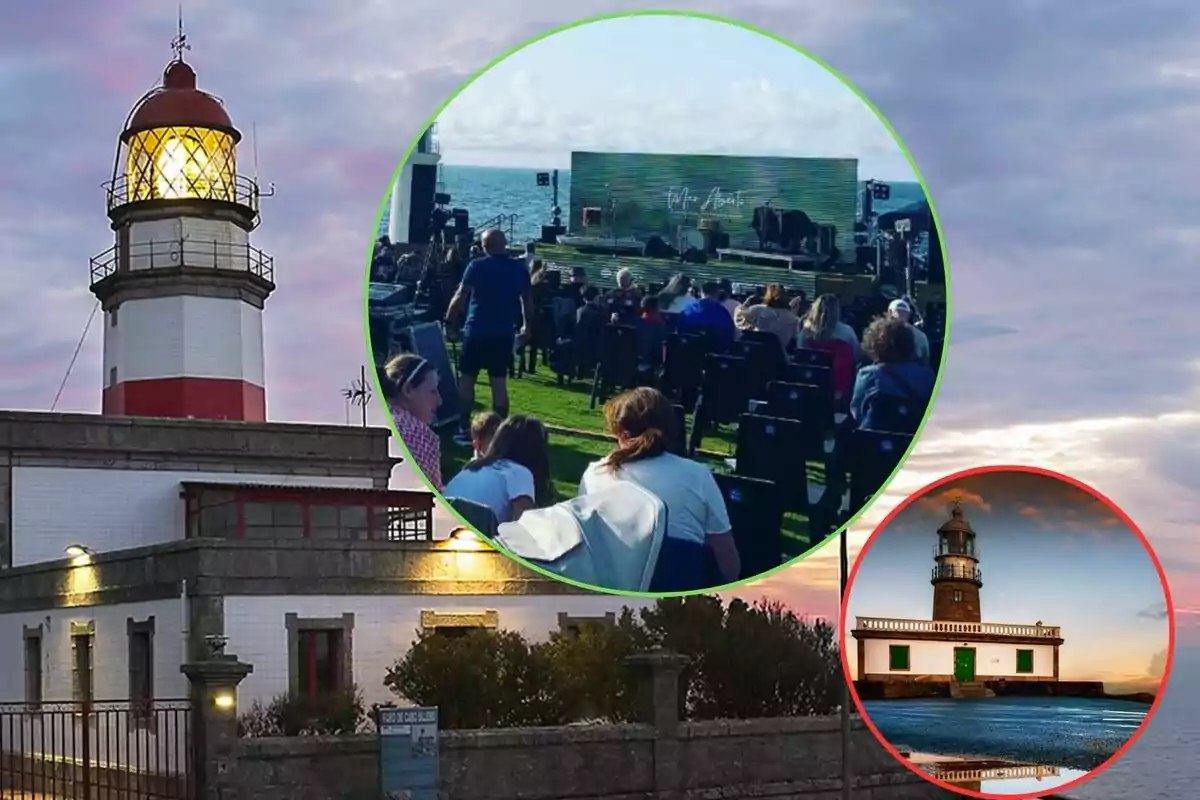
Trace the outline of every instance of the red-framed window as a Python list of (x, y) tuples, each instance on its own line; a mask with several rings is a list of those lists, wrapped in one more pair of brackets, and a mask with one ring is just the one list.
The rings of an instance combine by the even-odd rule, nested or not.
[(344, 631), (339, 628), (324, 629), (302, 629), (297, 631), (298, 645), (298, 685), (301, 692), (311, 700), (348, 689), (344, 673)]
[(403, 541), (430, 541), (433, 537), (433, 496), (420, 492), (218, 485), (214, 484), (183, 484), (188, 538), (307, 539)]

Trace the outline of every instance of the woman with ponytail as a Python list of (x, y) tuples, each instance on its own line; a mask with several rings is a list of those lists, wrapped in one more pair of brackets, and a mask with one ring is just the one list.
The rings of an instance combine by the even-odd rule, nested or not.
[(415, 354), (405, 353), (390, 360), (384, 368), (381, 384), (398, 432), (413, 459), (413, 464), (439, 492), (443, 490), (440, 462), (441, 456), (440, 439), (431, 427), (441, 400), (439, 390), (439, 375), (435, 366), (427, 360)]
[(654, 388), (641, 387), (621, 394), (606, 403), (604, 411), (607, 428), (617, 439), (616, 447), (603, 459), (589, 465), (581, 478), (579, 492), (581, 496), (602, 490), (620, 481), (629, 481), (657, 496), (667, 509), (667, 532), (650, 590), (657, 593), (706, 589), (712, 584), (707, 575), (708, 553), (712, 553), (724, 584), (740, 579), (740, 561), (724, 499), (710, 470), (702, 464), (671, 454), (670, 445), (676, 434), (676, 417), (668, 399)]

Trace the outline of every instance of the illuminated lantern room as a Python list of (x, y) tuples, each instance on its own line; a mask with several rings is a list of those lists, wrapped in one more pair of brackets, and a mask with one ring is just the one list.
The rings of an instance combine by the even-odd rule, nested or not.
[(192, 67), (181, 59), (176, 59), (165, 68), (162, 84), (142, 98), (130, 114), (123, 133), (110, 190), (110, 208), (132, 203), (166, 200), (202, 200), (253, 205), (255, 185), (248, 181), (239, 182), (236, 166), (236, 147), (242, 138), (219, 99), (197, 88), (197, 76)]
[(128, 115), (120, 137), (111, 183), (107, 184), (107, 213), (115, 235), (113, 246), (91, 259), (91, 289), (104, 311), (103, 411), (106, 415), (251, 421), (266, 421), (262, 311), (275, 286), (272, 258), (251, 244), (250, 234), (258, 227), (260, 192), (256, 180), (237, 174), (236, 148), (242, 139), (220, 99), (197, 88), (197, 72), (182, 58), (187, 47), (182, 29), (172, 45), (176, 55), (163, 72), (162, 83), (139, 100)]

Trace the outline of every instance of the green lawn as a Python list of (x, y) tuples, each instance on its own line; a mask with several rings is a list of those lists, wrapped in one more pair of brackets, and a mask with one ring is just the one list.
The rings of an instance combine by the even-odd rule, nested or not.
[[(575, 497), (579, 478), (588, 464), (604, 456), (612, 448), (609, 442), (578, 435), (570, 435), (567, 430), (603, 433), (603, 418), (599, 405), (594, 411), (590, 407), (590, 382), (576, 381), (573, 386), (559, 386), (553, 372), (543, 365), (535, 374), (509, 380), (510, 412), (535, 415), (552, 429), (550, 438), (551, 458), (555, 487), (561, 499)], [(733, 455), (736, 433), (731, 429), (723, 429), (706, 435), (701, 446), (707, 453), (702, 457), (716, 473), (730, 471), (721, 457)], [(788, 513), (784, 522), (785, 557), (794, 557), (809, 549), (815, 542), (809, 542), (806, 517)], [(471, 449), (453, 443), (453, 426), (442, 429), (442, 475), (447, 482), (471, 456)], [(491, 407), (491, 391), (485, 376), (478, 381), (474, 413)], [(810, 479), (823, 480), (820, 467), (810, 464)]]

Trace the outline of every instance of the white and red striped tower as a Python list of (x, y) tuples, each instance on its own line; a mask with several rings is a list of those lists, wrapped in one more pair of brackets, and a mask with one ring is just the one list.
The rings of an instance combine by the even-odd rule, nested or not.
[(196, 73), (183, 59), (182, 37), (175, 58), (165, 69), (162, 85), (145, 95), (131, 111), (120, 139), (112, 180), (106, 187), (115, 246), (91, 260), (91, 288), (104, 310), (104, 415), (264, 421), (266, 416), (262, 313), (265, 301), (274, 289), (272, 259), (250, 244), (250, 233), (258, 225), (260, 192), (256, 182), (236, 173), (236, 148), (241, 137), (219, 99), (196, 88)]

